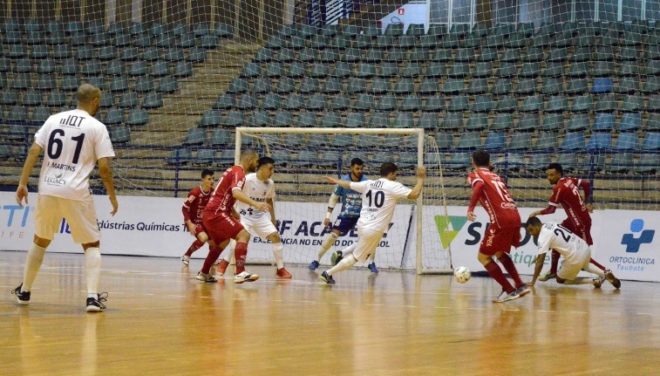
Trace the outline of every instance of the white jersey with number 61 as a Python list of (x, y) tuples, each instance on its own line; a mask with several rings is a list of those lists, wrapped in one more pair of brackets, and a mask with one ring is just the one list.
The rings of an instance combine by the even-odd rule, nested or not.
[(44, 155), (40, 174), (39, 187), (40, 194), (76, 200), (82, 200), (90, 195), (88, 179), (89, 175), (93, 170), (98, 159), (115, 156), (109, 135), (105, 125), (83, 110), (78, 109), (63, 112), (50, 116), (36, 133), (34, 142), (44, 149)]
[(388, 228), (393, 216), (397, 201), (402, 198), (406, 198), (410, 193), (411, 189), (398, 182), (383, 178), (376, 180), (368, 180), (361, 182), (351, 182), (349, 187), (353, 190), (362, 194), (362, 207), (357, 225), (358, 230), (366, 230), (370, 232), (385, 232)]

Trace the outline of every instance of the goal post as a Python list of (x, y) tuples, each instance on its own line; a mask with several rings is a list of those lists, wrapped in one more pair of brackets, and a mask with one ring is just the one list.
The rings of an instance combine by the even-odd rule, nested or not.
[[(421, 128), (313, 128), (237, 127), (235, 141), (235, 159), (237, 163), (242, 150), (251, 149), (275, 158), (276, 212), (278, 224), (285, 246), (285, 263), (304, 264), (315, 258), (322, 242), (329, 230), (320, 223), (327, 207), (326, 203), (333, 187), (322, 180), (323, 175), (349, 174), (350, 160), (359, 156), (365, 163), (365, 175), (369, 178), (378, 178), (380, 163), (393, 162), (399, 166), (400, 181), (410, 187), (415, 182), (415, 167), (424, 165), (427, 169), (427, 177), (422, 195), (413, 202), (400, 201), (390, 227), (378, 249), (375, 261), (378, 266), (393, 269), (414, 270), (419, 274), (438, 272), (451, 272), (451, 252), (449, 248), (442, 249), (439, 230), (435, 224), (434, 215), (448, 216), (442, 172), (442, 158), (434, 138), (430, 136)], [(270, 251), (266, 243), (253, 238), (249, 256), (253, 262), (270, 262)], [(330, 252), (319, 261), (329, 266), (329, 253), (335, 250), (341, 250), (356, 240), (356, 233), (352, 232), (338, 239)], [(338, 204), (333, 214), (333, 221), (339, 213), (342, 204)]]

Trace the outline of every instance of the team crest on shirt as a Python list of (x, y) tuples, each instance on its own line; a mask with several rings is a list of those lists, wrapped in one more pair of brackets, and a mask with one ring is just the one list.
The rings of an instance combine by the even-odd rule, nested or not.
[(62, 186), (66, 184), (66, 181), (62, 178), (63, 174), (58, 174), (54, 176), (46, 176), (44, 180), (47, 184), (52, 185), (58, 186)]

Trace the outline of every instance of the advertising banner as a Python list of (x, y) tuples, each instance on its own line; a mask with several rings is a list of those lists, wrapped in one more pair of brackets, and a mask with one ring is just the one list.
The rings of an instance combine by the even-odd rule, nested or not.
[[(180, 257), (194, 240), (184, 225), (181, 210), (183, 198), (119, 197), (120, 209), (113, 218), (110, 214), (110, 205), (106, 196), (94, 196), (99, 223), (102, 233), (102, 250), (103, 254)], [(619, 278), (646, 281), (660, 281), (660, 269), (655, 262), (660, 256), (656, 232), (660, 227), (660, 215), (654, 211), (597, 210), (592, 215), (592, 235), (594, 242), (592, 257), (612, 270)], [(453, 266), (466, 266), (475, 271), (484, 271), (477, 259), (479, 245), (488, 226), (488, 217), (481, 208), (476, 209), (477, 221), (467, 221), (465, 207), (452, 206), (448, 208), (449, 217), (445, 217), (443, 208), (436, 206), (426, 206), (423, 210), (424, 219), (422, 232), (425, 262), (430, 265), (439, 258), (437, 252), (446, 252), (450, 246)], [(327, 206), (322, 203), (276, 202), (278, 230), (283, 240), (285, 262), (307, 263), (314, 258), (328, 230), (320, 223)], [(400, 268), (403, 257), (403, 269), (415, 269), (415, 221), (411, 219), (414, 207), (405, 203), (397, 206), (395, 214), (396, 224), (392, 225), (379, 246), (377, 260), (379, 266)], [(35, 193), (30, 194), (30, 204), (24, 207), (17, 206), (13, 192), (0, 192), (0, 250), (26, 250), (31, 246), (34, 226), (33, 221)], [(534, 261), (537, 250), (533, 240), (521, 226), (521, 246), (511, 251), (511, 256), (521, 274), (532, 274)], [(80, 247), (72, 242), (67, 223), (63, 220), (50, 248), (50, 252), (81, 252)], [(248, 262), (272, 263), (272, 249), (269, 243), (254, 237), (249, 247)], [(351, 232), (337, 240), (334, 247), (341, 250), (357, 241), (357, 233)], [(561, 222), (565, 215), (562, 209), (553, 214), (540, 217), (545, 222), (550, 221)], [(522, 222), (535, 208), (520, 208)], [(205, 248), (196, 253), (194, 257), (206, 257)]]
[[(101, 247), (103, 254), (118, 254), (148, 256), (180, 257), (194, 240), (183, 223), (182, 208), (183, 198), (119, 197), (119, 211), (114, 217), (110, 215), (110, 205), (106, 196), (94, 196), (99, 226), (102, 232)], [(321, 222), (326, 211), (326, 204), (318, 203), (275, 202), (279, 230), (284, 246), (285, 261), (303, 263), (311, 261), (316, 255), (323, 239), (330, 232)], [(0, 192), (0, 250), (26, 250), (31, 246), (34, 226), (33, 216), (37, 194), (30, 193), (30, 204), (24, 207), (16, 205), (14, 192)], [(400, 252), (404, 248), (411, 210), (410, 205), (400, 205), (395, 212), (396, 218), (404, 218), (400, 226), (392, 226), (381, 242), (378, 251), (382, 267), (400, 267)], [(49, 248), (50, 252), (81, 252), (81, 247), (72, 242), (66, 221), (62, 220), (59, 230)], [(258, 238), (253, 238), (249, 247), (248, 262), (273, 262), (271, 245)], [(357, 232), (350, 232), (336, 241), (335, 246), (341, 249), (350, 245), (357, 240)], [(205, 248), (192, 255), (196, 257), (206, 257)]]

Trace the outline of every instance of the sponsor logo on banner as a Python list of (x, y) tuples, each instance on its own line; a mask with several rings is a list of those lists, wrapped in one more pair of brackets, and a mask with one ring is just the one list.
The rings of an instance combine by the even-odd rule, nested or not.
[(443, 249), (448, 249), (453, 240), (454, 240), (467, 221), (467, 216), (442, 216), (438, 215), (434, 217), (434, 218)]
[(609, 262), (615, 266), (617, 271), (640, 272), (644, 272), (647, 267), (655, 265), (655, 258), (644, 253), (644, 249), (643, 244), (652, 245), (655, 233), (655, 229), (645, 229), (645, 223), (643, 219), (639, 218), (634, 218), (630, 223), (629, 228), (630, 232), (627, 232), (622, 235), (620, 244), (622, 250), (625, 250), (625, 254), (621, 255), (619, 254), (610, 256)]
[(630, 225), (630, 229), (632, 233), (628, 233), (624, 234), (621, 240), (621, 244), (626, 245), (626, 252), (631, 253), (636, 253), (639, 251), (641, 244), (651, 244), (654, 238), (655, 230), (651, 229), (644, 229), (644, 220), (639, 218), (638, 218), (631, 221)]

